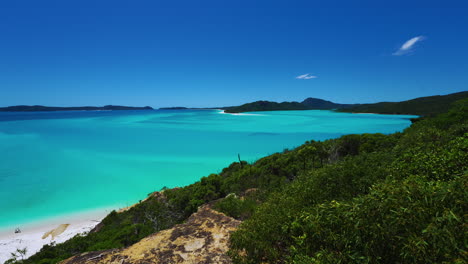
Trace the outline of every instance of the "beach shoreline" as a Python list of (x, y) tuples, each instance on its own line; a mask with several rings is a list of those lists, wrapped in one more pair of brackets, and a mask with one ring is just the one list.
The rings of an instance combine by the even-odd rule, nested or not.
[[(99, 209), (70, 214), (56, 217), (18, 226), (20, 233), (15, 233), (15, 228), (4, 228), (0, 229), (0, 263), (3, 263), (12, 257), (11, 253), (15, 252), (18, 249), (28, 249), (24, 257), (26, 258), (38, 252), (43, 246), (53, 242), (58, 243), (62, 243), (79, 234), (87, 233), (95, 227), (111, 210), (107, 208), (105, 209)], [(46, 236), (47, 232), (50, 234)]]
[[(264, 114), (255, 114), (250, 112), (246, 113), (229, 113), (225, 112), (225, 110), (220, 109), (216, 109), (214, 110), (219, 110), (219, 112), (217, 113), (222, 114), (232, 115), (243, 116), (264, 116)], [(264, 110), (263, 112), (265, 112)]]

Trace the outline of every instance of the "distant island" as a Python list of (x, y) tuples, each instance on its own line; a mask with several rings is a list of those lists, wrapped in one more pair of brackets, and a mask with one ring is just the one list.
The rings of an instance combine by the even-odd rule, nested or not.
[(236, 113), (262, 111), (307, 110), (333, 110), (341, 112), (362, 113), (395, 114), (409, 114), (425, 116), (429, 116), (448, 111), (452, 103), (458, 100), (468, 98), (468, 91), (445, 95), (441, 95), (422, 97), (400, 102), (382, 102), (370, 104), (340, 104), (316, 98), (308, 98), (301, 102), (284, 102), (258, 101), (244, 104), (239, 106), (227, 107), (221, 108), (227, 113)]
[(346, 108), (351, 107), (356, 105), (354, 104), (340, 104), (325, 100), (316, 98), (308, 98), (301, 102), (280, 102), (282, 103), (267, 101), (258, 101), (241, 105), (242, 106), (226, 107), (222, 109), (227, 113), (239, 113), (243, 112), (264, 111), (294, 110), (328, 110), (342, 108)]
[(162, 107), (158, 109), (161, 110), (186, 110), (190, 108), (185, 107)]
[(108, 111), (113, 110), (154, 110), (151, 106), (140, 107), (121, 106), (115, 105), (108, 105), (100, 107), (92, 106), (70, 107), (55, 107), (36, 105), (31, 106), (29, 105), (16, 105), (18, 106), (1, 107), (0, 112), (31, 112), (54, 111), (93, 111), (104, 110)]
[(317, 110), (325, 110), (338, 109), (347, 108), (359, 105), (360, 104), (341, 104), (321, 99), (309, 97), (300, 103), (306, 106), (310, 109)]

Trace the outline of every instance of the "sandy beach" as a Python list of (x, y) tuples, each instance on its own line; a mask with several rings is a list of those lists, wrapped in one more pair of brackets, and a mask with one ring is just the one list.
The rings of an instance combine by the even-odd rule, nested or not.
[(43, 246), (52, 242), (58, 243), (62, 243), (78, 234), (82, 234), (88, 232), (98, 224), (111, 210), (97, 210), (89, 212), (64, 216), (59, 218), (55, 218), (28, 225), (18, 227), (21, 231), (21, 233), (15, 233), (15, 228), (4, 229), (0, 230), (0, 263), (2, 264), (7, 260), (11, 258), (11, 253), (17, 251), (15, 250), (27, 248), (26, 258), (39, 251)]
[(218, 112), (221, 114), (239, 115), (252, 116), (264, 116), (264, 114), (260, 114), (246, 113), (228, 113), (224, 111), (226, 110), (219, 109), (215, 109), (220, 111)]

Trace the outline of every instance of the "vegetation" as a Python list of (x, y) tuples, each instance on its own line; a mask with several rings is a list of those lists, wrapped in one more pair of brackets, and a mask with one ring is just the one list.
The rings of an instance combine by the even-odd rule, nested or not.
[(441, 96), (439, 95), (436, 96), (422, 97), (406, 101), (398, 102), (383, 102), (372, 104), (339, 104), (324, 100), (315, 98), (308, 98), (301, 102), (284, 102), (280, 103), (267, 101), (258, 101), (237, 106), (224, 108), (226, 113), (235, 113), (261, 111), (294, 110), (311, 110), (315, 109), (326, 110), (336, 110), (341, 112), (362, 113), (397, 114), (408, 114), (424, 116), (433, 116), (437, 114), (443, 113), (448, 111), (451, 104), (456, 101), (464, 99), (468, 97), (468, 92), (460, 92)]
[(330, 101), (325, 100), (316, 98), (311, 98), (311, 97), (306, 99), (302, 102), (301, 103), (307, 106), (311, 109), (318, 109), (325, 110), (342, 108), (346, 108), (351, 107), (356, 105), (354, 104), (340, 104), (334, 103)]
[(348, 108), (339, 109), (339, 111), (344, 112), (367, 113), (394, 114), (411, 114), (425, 116), (431, 116), (448, 111), (452, 103), (459, 100), (464, 99), (468, 97), (468, 92), (461, 92), (441, 96), (440, 95), (436, 96), (422, 97), (406, 101), (398, 102), (383, 102), (372, 104), (364, 104), (358, 105)]
[(354, 136), (342, 138), (350, 147), (347, 156), (334, 163), (329, 163), (321, 169), (309, 170), (278, 192), (272, 193), (268, 198), (232, 237), (231, 253), (237, 263), (256, 263), (260, 262), (275, 263), (466, 263), (466, 214), (468, 207), (467, 177), (468, 151), (467, 114), (468, 100), (461, 101), (448, 113), (415, 123), (402, 134), (384, 136), (386, 143), (381, 145), (364, 142), (355, 143)]
[(99, 225), (91, 232), (85, 236), (78, 235), (64, 243), (48, 245), (44, 246), (40, 251), (23, 262), (36, 264), (55, 263), (72, 256), (83, 252), (126, 247), (157, 231), (165, 229), (170, 227), (182, 220), (182, 215), (161, 197), (150, 196), (147, 200), (138, 204), (127, 211), (119, 213), (114, 211), (107, 215)]
[(306, 98), (302, 103), (296, 102), (284, 102), (280, 103), (267, 101), (258, 101), (241, 105), (242, 106), (226, 107), (224, 108), (225, 112), (230, 113), (252, 112), (255, 111), (266, 111), (289, 110), (327, 110), (350, 107), (355, 105), (347, 104), (339, 104), (324, 100), (315, 98)]
[(4, 264), (18, 263), (23, 263), (24, 261), (24, 259), (27, 253), (27, 248), (19, 249), (18, 247), (15, 252), (11, 252), (11, 259), (7, 260)]
[(217, 202), (214, 207), (217, 210), (227, 215), (237, 219), (244, 220), (249, 218), (254, 212), (258, 204), (256, 197), (256, 190), (252, 193), (246, 196), (242, 197), (238, 197), (236, 194), (232, 193), (227, 196), (223, 199)]
[(82, 252), (125, 247), (156, 231), (168, 228), (183, 221), (205, 203), (212, 203), (216, 209), (236, 218), (245, 220), (238, 231), (233, 234), (230, 253), (236, 263), (461, 263), (467, 262), (466, 241), (467, 184), (468, 144), (467, 116), (468, 98), (453, 105), (450, 111), (436, 117), (421, 119), (403, 132), (389, 135), (377, 134), (349, 135), (321, 142), (310, 141), (293, 150), (288, 150), (268, 156), (250, 164), (243, 161), (233, 163), (218, 174), (212, 174), (191, 185), (181, 188), (169, 189), (154, 194), (125, 212), (109, 214), (95, 230), (84, 237), (78, 236), (64, 243), (46, 247), (23, 263), (54, 263)]
[(310, 108), (298, 102), (284, 102), (280, 103), (267, 101), (255, 101), (257, 102), (247, 103), (240, 106), (228, 107), (224, 109), (226, 113), (238, 113), (245, 112), (262, 111), (266, 111), (289, 110), (307, 110)]

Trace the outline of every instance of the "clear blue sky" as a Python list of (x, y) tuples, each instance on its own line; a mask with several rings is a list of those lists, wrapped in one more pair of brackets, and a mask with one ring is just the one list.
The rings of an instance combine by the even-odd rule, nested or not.
[(60, 106), (97, 105), (106, 104), (197, 107), (234, 105), (257, 100), (300, 101), (307, 97), (315, 97), (345, 103), (405, 100), (421, 96), (449, 93), (468, 90), (468, 1), (361, 1), (357, 0), (285, 1), (202, 1), (155, 1), (82, 0), (72, 1), (18, 1), (0, 1), (0, 105), (35, 104)]

